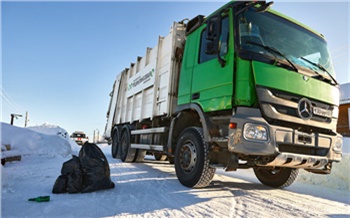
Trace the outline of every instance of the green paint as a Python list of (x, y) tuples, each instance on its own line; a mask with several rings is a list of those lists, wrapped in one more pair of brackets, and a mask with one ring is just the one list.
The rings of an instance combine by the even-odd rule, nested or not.
[(339, 105), (339, 90), (338, 88), (327, 83), (313, 78), (309, 78), (306, 80), (303, 79), (304, 75), (296, 72), (275, 66), (263, 63), (256, 61), (252, 61), (252, 65), (254, 73), (255, 79), (255, 84), (263, 86), (273, 88), (280, 90), (285, 91), (309, 98), (325, 102), (334, 105)]
[[(258, 100), (255, 87), (257, 85), (264, 86), (288, 92), (334, 105), (339, 105), (339, 92), (338, 88), (325, 82), (312, 78), (304, 79), (302, 74), (273, 65), (255, 61), (241, 59), (235, 52), (234, 37), (234, 18), (231, 8), (225, 16), (229, 16), (229, 40), (227, 52), (221, 56), (226, 62), (225, 66), (221, 67), (216, 57), (201, 63), (200, 64), (201, 35), (206, 27), (206, 23), (187, 36), (183, 60), (179, 82), (178, 97), (178, 105), (193, 103), (199, 104), (205, 112), (217, 111), (229, 109), (237, 106), (258, 107)], [(283, 18), (291, 21), (323, 38), (321, 34), (292, 19), (273, 10), (268, 10), (272, 13)], [(224, 5), (220, 10), (226, 7)], [(231, 2), (226, 5), (233, 4)]]
[(255, 104), (256, 104), (257, 99), (255, 90), (255, 86), (254, 82), (252, 69), (251, 65), (251, 61), (248, 61), (237, 58), (237, 67), (236, 86), (236, 90), (234, 104), (238, 106), (251, 106)]

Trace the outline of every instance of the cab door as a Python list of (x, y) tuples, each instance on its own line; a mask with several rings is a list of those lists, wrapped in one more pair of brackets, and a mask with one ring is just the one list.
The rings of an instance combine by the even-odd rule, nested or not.
[(232, 108), (233, 78), (233, 67), (234, 63), (233, 58), (233, 30), (229, 27), (233, 27), (232, 20), (230, 15), (222, 16), (221, 23), (221, 31), (219, 45), (219, 54), (221, 58), (225, 63), (223, 66), (219, 62), (217, 54), (207, 54), (206, 51), (208, 41), (206, 37), (207, 33), (206, 25), (203, 25), (200, 29), (201, 33), (198, 36), (198, 54), (193, 67), (192, 82), (191, 95), (190, 93), (191, 103), (196, 103), (200, 105), (204, 112), (223, 110)]

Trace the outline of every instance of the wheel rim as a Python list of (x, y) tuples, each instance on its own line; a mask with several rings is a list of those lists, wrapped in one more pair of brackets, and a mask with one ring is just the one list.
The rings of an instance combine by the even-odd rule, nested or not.
[(181, 147), (180, 156), (180, 165), (183, 170), (186, 174), (188, 174), (192, 172), (195, 166), (197, 158), (197, 151), (193, 142), (189, 141), (188, 141)]

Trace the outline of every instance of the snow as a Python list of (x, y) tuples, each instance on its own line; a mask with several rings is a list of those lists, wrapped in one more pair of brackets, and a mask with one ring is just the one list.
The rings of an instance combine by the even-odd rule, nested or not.
[[(239, 170), (230, 174), (218, 169), (211, 185), (204, 189), (191, 189), (183, 186), (178, 182), (173, 166), (164, 161), (155, 161), (151, 155), (142, 163), (125, 163), (111, 157), (110, 145), (104, 144), (99, 145), (105, 154), (109, 162), (112, 180), (116, 185), (115, 189), (101, 190), (96, 192), (81, 194), (52, 194), (51, 190), (64, 162), (70, 159), (72, 154), (78, 155), (80, 147), (73, 141), (69, 137), (64, 129), (54, 125), (44, 124), (40, 126), (21, 128), (1, 123), (1, 145), (10, 144), (12, 149), (22, 154), (22, 160), (7, 163), (1, 167), (1, 217), (123, 217), (350, 217), (350, 180), (348, 172), (350, 161), (350, 154), (344, 154), (341, 162), (333, 164), (333, 169), (331, 175), (316, 175), (301, 170), (298, 180), (291, 186), (285, 189), (274, 189), (261, 185), (250, 170)], [(52, 201), (43, 203), (29, 202), (28, 199), (36, 196), (50, 195)], [(350, 140), (344, 139), (344, 146), (350, 147)]]
[(45, 124), (39, 128), (39, 126), (27, 128), (22, 128), (9, 125), (5, 123), (1, 123), (1, 145), (11, 145), (11, 150), (18, 150), (23, 155), (27, 155), (31, 154), (51, 156), (54, 157), (58, 155), (65, 156), (69, 155), (72, 151), (72, 147), (71, 145), (76, 142), (70, 140), (66, 135), (68, 135), (66, 131), (59, 127), (49, 126)]

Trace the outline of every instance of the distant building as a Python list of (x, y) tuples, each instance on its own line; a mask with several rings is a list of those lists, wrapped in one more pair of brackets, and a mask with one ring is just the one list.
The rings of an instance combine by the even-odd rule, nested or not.
[(348, 83), (340, 85), (340, 100), (339, 115), (337, 127), (337, 132), (343, 135), (343, 136), (350, 137), (350, 83)]

